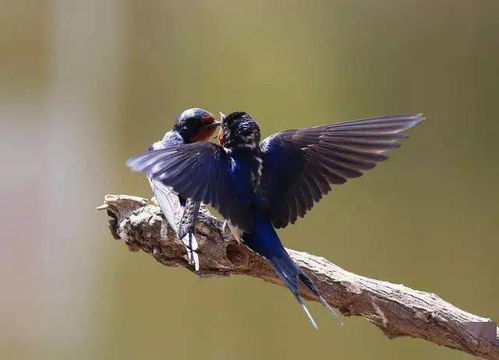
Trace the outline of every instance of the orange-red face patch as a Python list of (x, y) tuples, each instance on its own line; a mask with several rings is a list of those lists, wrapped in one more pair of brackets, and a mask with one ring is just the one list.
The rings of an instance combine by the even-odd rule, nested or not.
[(192, 139), (193, 142), (202, 141), (207, 141), (211, 139), (216, 130), (216, 127), (210, 126), (212, 124), (210, 123), (203, 127)]
[(222, 128), (220, 128), (218, 135), (219, 144), (223, 146), (224, 144), (224, 136)]

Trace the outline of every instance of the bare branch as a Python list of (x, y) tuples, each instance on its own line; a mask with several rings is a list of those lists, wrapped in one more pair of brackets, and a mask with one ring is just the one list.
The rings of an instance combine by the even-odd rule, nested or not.
[[(492, 320), (468, 313), (443, 300), (435, 294), (414, 290), (405, 286), (368, 278), (348, 272), (333, 264), (324, 258), (288, 249), (291, 256), (312, 278), (328, 303), (337, 308), (346, 316), (362, 316), (382, 330), (388, 337), (409, 336), (426, 340), (436, 344), (459, 350), (487, 359), (499, 360), (499, 330)], [(159, 262), (167, 266), (181, 266), (193, 271), (187, 261), (184, 247), (176, 238), (174, 233), (162, 216), (159, 208), (145, 199), (124, 195), (106, 195), (104, 204), (98, 209), (106, 209), (110, 218), (110, 229), (116, 239), (122, 239), (132, 251), (142, 250), (151, 255)], [(196, 226), (201, 262), (200, 276), (250, 275), (282, 286), (281, 281), (265, 260), (243, 245), (236, 242), (231, 235), (221, 233), (222, 222), (205, 211)], [(302, 295), (311, 300), (317, 300), (303, 288)]]

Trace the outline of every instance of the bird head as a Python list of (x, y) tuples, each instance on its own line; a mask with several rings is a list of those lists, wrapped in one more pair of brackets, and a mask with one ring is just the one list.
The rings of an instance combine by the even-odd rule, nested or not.
[(258, 124), (248, 113), (237, 111), (239, 112), (234, 112), (226, 116), (221, 115), (221, 126), (218, 137), (221, 145), (228, 148), (243, 147), (248, 147), (255, 148), (259, 146), (260, 138), (260, 129)]
[(174, 130), (178, 131), (186, 143), (191, 143), (199, 141), (206, 141), (213, 137), (216, 129), (221, 123), (217, 122), (215, 116), (206, 110), (199, 108), (192, 108), (184, 111), (179, 115), (173, 129)]

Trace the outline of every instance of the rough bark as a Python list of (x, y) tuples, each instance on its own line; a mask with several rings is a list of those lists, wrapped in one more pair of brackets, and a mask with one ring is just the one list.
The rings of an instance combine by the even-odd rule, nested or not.
[[(328, 303), (337, 308), (346, 316), (362, 316), (379, 328), (390, 338), (409, 336), (426, 340), (436, 344), (463, 351), (482, 358), (499, 360), (499, 330), (494, 322), (489, 319), (466, 312), (443, 300), (435, 294), (414, 290), (405, 286), (369, 278), (351, 273), (320, 257), (288, 249), (290, 255), (312, 278)], [(113, 236), (124, 241), (132, 251), (142, 250), (151, 255), (159, 262), (167, 266), (181, 266), (193, 271), (187, 261), (184, 248), (162, 216), (158, 207), (145, 199), (124, 195), (106, 195), (104, 203), (99, 209), (106, 209), (110, 219), (109, 224)], [(202, 277), (209, 276), (248, 275), (281, 285), (281, 281), (265, 260), (241, 244), (237, 243), (231, 235), (222, 231), (222, 222), (205, 211), (200, 218), (196, 226), (202, 268), (196, 273)], [(312, 294), (302, 288), (302, 295), (310, 300), (316, 300)]]

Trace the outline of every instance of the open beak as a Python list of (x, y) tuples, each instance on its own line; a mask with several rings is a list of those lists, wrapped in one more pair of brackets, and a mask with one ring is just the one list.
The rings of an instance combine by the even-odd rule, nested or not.
[(224, 118), (225, 120), (226, 115), (225, 115), (221, 112), (219, 112), (220, 118), (220, 122), (223, 122)]

